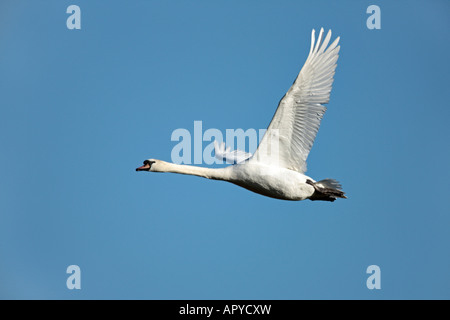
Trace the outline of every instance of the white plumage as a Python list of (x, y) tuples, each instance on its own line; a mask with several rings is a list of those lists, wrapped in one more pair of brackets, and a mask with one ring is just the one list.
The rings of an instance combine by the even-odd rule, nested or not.
[(311, 38), (311, 49), (304, 65), (293, 84), (281, 100), (274, 116), (254, 155), (238, 150), (233, 150), (215, 142), (215, 149), (216, 157), (234, 165), (223, 168), (215, 169), (174, 164), (152, 159), (144, 161), (144, 165), (136, 170), (140, 171), (167, 172), (195, 175), (211, 179), (228, 181), (257, 193), (274, 198), (289, 200), (318, 200), (333, 201), (337, 198), (345, 198), (340, 185), (337, 181), (330, 179), (321, 180), (317, 182), (305, 175), (307, 158), (313, 144), (323, 116), (326, 110), (324, 105), (329, 101), (339, 50), (339, 37), (329, 46), (331, 35), (331, 29), (324, 38), (324, 31), (321, 29), (316, 43), (314, 29)]
[(251, 153), (247, 153), (241, 150), (233, 150), (232, 152), (230, 147), (226, 148), (224, 142), (223, 142), (219, 145), (217, 141), (214, 141), (215, 152), (215, 156), (217, 159), (226, 161), (226, 162), (231, 164), (235, 164), (243, 162), (251, 157), (252, 155)]
[[(255, 154), (258, 161), (267, 164), (278, 163), (282, 167), (303, 173), (306, 172), (306, 160), (315, 139), (322, 118), (326, 110), (323, 104), (328, 104), (340, 47), (338, 45), (339, 37), (326, 49), (332, 35), (330, 30), (322, 43), (324, 30), (321, 29), (317, 43), (314, 45), (315, 35), (314, 29), (312, 35), (311, 49), (308, 57), (296, 80), (281, 101), (264, 137)], [(260, 156), (261, 150), (268, 150), (273, 144), (278, 144), (278, 153), (274, 149), (269, 156)]]

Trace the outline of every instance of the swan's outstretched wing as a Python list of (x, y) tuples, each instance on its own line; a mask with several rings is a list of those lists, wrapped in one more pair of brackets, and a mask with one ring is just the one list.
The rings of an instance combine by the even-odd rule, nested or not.
[(225, 148), (225, 143), (223, 142), (219, 145), (217, 141), (214, 141), (215, 153), (215, 157), (221, 160), (225, 160), (226, 162), (231, 164), (235, 164), (243, 162), (252, 156), (252, 154), (240, 150), (236, 150), (230, 151), (231, 147)]
[(328, 103), (340, 47), (338, 45), (339, 37), (327, 48), (331, 35), (331, 29), (324, 39), (322, 28), (315, 44), (315, 30), (312, 31), (311, 49), (308, 58), (292, 86), (279, 103), (277, 110), (252, 160), (271, 165), (275, 165), (297, 171), (302, 173), (306, 171), (306, 160), (315, 139), (322, 117), (327, 109), (322, 105)]

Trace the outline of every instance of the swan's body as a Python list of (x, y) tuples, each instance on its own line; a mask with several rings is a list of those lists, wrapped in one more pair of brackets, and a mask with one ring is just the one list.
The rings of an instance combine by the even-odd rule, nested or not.
[(328, 179), (317, 182), (304, 174), (306, 170), (306, 160), (315, 138), (322, 118), (326, 109), (323, 104), (328, 103), (339, 51), (338, 38), (327, 48), (331, 35), (331, 30), (323, 39), (323, 29), (321, 29), (316, 45), (313, 29), (311, 48), (309, 55), (295, 82), (280, 102), (277, 110), (254, 156), (239, 150), (231, 151), (223, 145), (215, 144), (216, 157), (222, 158), (236, 164), (223, 168), (208, 168), (175, 164), (153, 159), (145, 160), (143, 166), (136, 171), (167, 172), (194, 175), (210, 179), (227, 181), (252, 191), (269, 197), (286, 200), (318, 200), (333, 201), (337, 198), (345, 198), (340, 185), (334, 180)]

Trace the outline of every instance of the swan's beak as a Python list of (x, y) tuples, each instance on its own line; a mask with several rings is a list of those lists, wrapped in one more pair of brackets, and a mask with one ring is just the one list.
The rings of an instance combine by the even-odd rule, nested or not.
[(143, 166), (136, 168), (136, 171), (150, 171), (151, 165), (151, 163), (149, 162), (145, 162), (145, 164)]

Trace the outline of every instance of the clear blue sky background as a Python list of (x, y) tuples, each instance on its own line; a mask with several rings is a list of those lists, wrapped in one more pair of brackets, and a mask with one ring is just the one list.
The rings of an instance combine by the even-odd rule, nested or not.
[[(124, 299), (381, 299), (450, 298), (449, 137), (449, 68), (450, 3), (446, 1), (125, 1), (61, 0), (43, 1), (2, 0), (0, 10), (0, 298)], [(282, 95), (287, 91), (304, 62), (309, 51), (311, 29), (323, 26), (341, 37), (341, 52), (330, 103), (309, 159), (309, 175), (318, 180), (329, 177), (340, 180), (350, 199), (334, 202), (287, 202), (266, 198), (230, 184), (181, 175), (136, 173), (134, 169), (149, 157), (168, 160), (175, 143), (169, 139), (174, 128), (192, 129), (195, 120), (202, 120), (204, 129), (266, 128)], [(66, 267), (75, 263), (81, 267), (81, 291), (66, 289)], [(66, 29), (66, 8), (73, 3), (81, 6), (81, 30)], [(366, 29), (366, 8), (373, 3), (381, 6), (381, 30)], [(380, 266), (382, 290), (368, 291), (366, 268), (373, 264)]]

